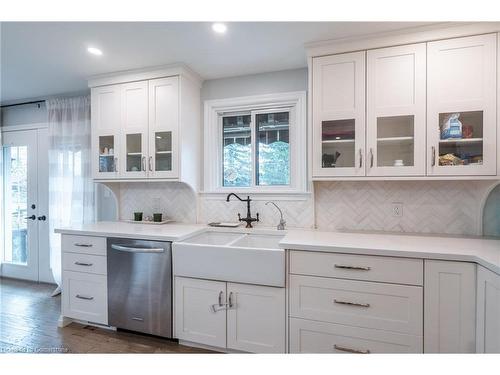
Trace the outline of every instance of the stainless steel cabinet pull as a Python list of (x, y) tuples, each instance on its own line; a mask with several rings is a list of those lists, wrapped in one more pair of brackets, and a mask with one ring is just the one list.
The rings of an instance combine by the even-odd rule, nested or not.
[(94, 246), (92, 244), (80, 243), (74, 243), (74, 246), (81, 247), (90, 247)]
[(231, 308), (233, 307), (233, 302), (232, 300), (233, 292), (230, 292), (228, 299), (228, 307)]
[(153, 171), (152, 162), (152, 156), (150, 156), (148, 160), (149, 170), (149, 171)]
[(223, 303), (223, 291), (220, 291), (218, 297), (218, 304), (215, 304), (211, 305), (211, 309), (214, 313), (221, 310), (227, 309), (228, 304), (227, 303)]
[(334, 266), (335, 268), (353, 270), (357, 270), (368, 271), (372, 268), (370, 267), (354, 266), (344, 265), (334, 264)]
[(129, 247), (113, 244), (111, 246), (112, 249), (119, 251), (131, 252), (136, 253), (163, 253), (165, 250), (162, 248), (143, 248)]
[(353, 349), (341, 346), (335, 344), (334, 347), (335, 350), (351, 353), (364, 354), (369, 354), (370, 352), (370, 350), (363, 350)]
[(76, 297), (77, 298), (85, 300), (92, 300), (95, 298), (91, 296), (86, 296), (77, 294)]
[(218, 298), (218, 302), (219, 306), (223, 306), (222, 298), (223, 296), (223, 291), (220, 291)]
[(370, 168), (373, 168), (374, 162), (374, 157), (373, 150), (374, 149), (370, 148)]
[(432, 146), (431, 149), (432, 150), (431, 155), (431, 165), (434, 166), (435, 166), (436, 162), (436, 150), (434, 146)]
[(142, 158), (142, 170), (145, 171), (146, 171), (146, 158), (144, 155)]
[(114, 159), (114, 172), (118, 172), (118, 168), (117, 166), (118, 162), (118, 158), (116, 156)]
[(359, 152), (359, 168), (362, 168), (362, 150), (360, 147)]
[(354, 306), (358, 307), (362, 307), (366, 308), (370, 307), (370, 304), (368, 303), (358, 303), (346, 301), (342, 301), (340, 300), (334, 299), (334, 303), (338, 304)]
[(73, 263), (76, 265), (83, 266), (90, 266), (94, 265), (92, 263), (88, 263), (80, 262), (77, 261)]
[(138, 321), (143, 322), (144, 320), (143, 318), (137, 317), (132, 317), (131, 319), (135, 321)]

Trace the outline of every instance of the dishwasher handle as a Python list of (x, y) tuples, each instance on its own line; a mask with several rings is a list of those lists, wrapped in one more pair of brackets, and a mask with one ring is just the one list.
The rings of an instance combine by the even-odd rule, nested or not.
[(115, 250), (120, 251), (135, 253), (161, 253), (165, 252), (165, 249), (161, 248), (151, 248), (133, 247), (129, 247), (115, 244), (111, 244), (111, 248)]

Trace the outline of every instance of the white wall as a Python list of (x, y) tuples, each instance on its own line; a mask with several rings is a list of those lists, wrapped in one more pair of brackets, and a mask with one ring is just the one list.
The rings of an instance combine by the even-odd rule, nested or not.
[(307, 68), (298, 69), (258, 74), (204, 81), (201, 92), (201, 98), (202, 102), (205, 100), (244, 96), (276, 93), (280, 92), (303, 91), (307, 90)]

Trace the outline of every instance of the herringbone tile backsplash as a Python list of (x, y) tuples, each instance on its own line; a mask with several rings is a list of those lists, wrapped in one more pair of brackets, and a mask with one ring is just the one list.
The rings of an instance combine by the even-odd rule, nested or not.
[(147, 216), (151, 216), (155, 211), (159, 211), (169, 218), (182, 223), (196, 223), (196, 195), (192, 189), (186, 184), (175, 182), (128, 182), (126, 183), (120, 183), (120, 193), (119, 197), (120, 215), (120, 220), (133, 219), (133, 213), (137, 211), (141, 211)]
[[(468, 235), (480, 234), (480, 218), (481, 204), (487, 191), (495, 182), (483, 181), (378, 181), (367, 182), (358, 181), (354, 182), (315, 182), (314, 199), (291, 201), (287, 200), (277, 201), (283, 211), (288, 227), (305, 228), (316, 227), (321, 230), (365, 230)], [(199, 198), (186, 184), (166, 182), (135, 182), (120, 184), (120, 219), (130, 219), (138, 209), (148, 215), (159, 209), (170, 218), (185, 223), (220, 221), (234, 221), (239, 211), (244, 216), (246, 208), (241, 202)], [(265, 206), (264, 201), (253, 201), (252, 206), (253, 213), (259, 212), (262, 226), (272, 226), (278, 223), (280, 217), (273, 206)], [(392, 216), (392, 203), (403, 203), (403, 217)]]
[[(481, 204), (488, 190), (494, 183), (490, 181), (375, 181), (371, 182), (323, 182), (315, 184), (316, 220), (317, 229), (328, 230), (366, 230), (389, 231), (416, 233), (432, 233), (470, 235), (480, 235), (480, 224)], [(392, 207), (395, 202), (403, 203), (403, 217), (393, 217), (392, 212)]]

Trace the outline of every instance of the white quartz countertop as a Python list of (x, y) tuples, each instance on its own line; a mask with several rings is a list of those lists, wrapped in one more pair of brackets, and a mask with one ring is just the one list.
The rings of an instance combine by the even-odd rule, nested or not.
[(468, 238), (445, 236), (368, 233), (325, 232), (312, 230), (291, 230), (280, 242), (280, 247), (291, 250), (298, 250), (345, 253), (432, 259), (475, 262), (500, 275), (500, 239)]
[(131, 223), (123, 222), (98, 222), (69, 227), (70, 228), (59, 228), (55, 229), (56, 233), (80, 235), (84, 235), (108, 237), (116, 237), (140, 239), (166, 241), (179, 241), (203, 231), (207, 228), (206, 225), (186, 224), (168, 223), (160, 225)]
[[(500, 275), (500, 239), (493, 239), (427, 235), (392, 234), (359, 232), (328, 232), (313, 230), (290, 229), (280, 233), (287, 233), (278, 245), (284, 249), (373, 255), (475, 262)], [(202, 224), (185, 224), (169, 223), (162, 225), (140, 224), (121, 222), (99, 222), (66, 228), (57, 228), (55, 232), (67, 234), (130, 238), (167, 241), (181, 241), (191, 236), (207, 230), (228, 231), (268, 234), (271, 232), (278, 233), (274, 228), (267, 228), (245, 229), (241, 227), (236, 229), (226, 228), (210, 228)]]

